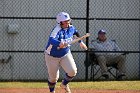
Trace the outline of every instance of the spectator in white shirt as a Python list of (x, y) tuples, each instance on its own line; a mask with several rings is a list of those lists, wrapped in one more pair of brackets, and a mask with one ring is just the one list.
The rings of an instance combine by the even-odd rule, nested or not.
[[(109, 65), (117, 63), (117, 67), (119, 72), (118, 71), (118, 75), (117, 79), (120, 80), (121, 80), (124, 75), (125, 77), (125, 55), (122, 54), (124, 53), (117, 53), (113, 52), (115, 53), (111, 52), (110, 53), (108, 52), (97, 52), (99, 53), (95, 53), (96, 57), (97, 57), (98, 63), (101, 68), (101, 70), (102, 76), (106, 78), (107, 80), (109, 77), (109, 75), (107, 69), (107, 65)], [(100, 30), (98, 33), (98, 37), (96, 41), (92, 42), (92, 48), (96, 50), (94, 51), (121, 51), (121, 49), (119, 47), (114, 41), (107, 39), (106, 32), (105, 30)]]

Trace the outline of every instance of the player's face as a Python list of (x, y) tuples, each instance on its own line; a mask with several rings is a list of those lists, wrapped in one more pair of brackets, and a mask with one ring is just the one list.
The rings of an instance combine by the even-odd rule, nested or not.
[(70, 20), (66, 20), (68, 21), (62, 21), (61, 23), (61, 27), (64, 28), (68, 28), (70, 24)]

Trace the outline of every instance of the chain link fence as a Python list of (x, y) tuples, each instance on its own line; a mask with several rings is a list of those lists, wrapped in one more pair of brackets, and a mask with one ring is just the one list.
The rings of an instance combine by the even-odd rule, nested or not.
[[(91, 45), (91, 41), (97, 38), (97, 32), (101, 29), (107, 30), (107, 34), (109, 38), (116, 40), (122, 49), (122, 51), (128, 53), (126, 61), (127, 72), (127, 78), (131, 80), (140, 78), (140, 54), (139, 56), (140, 50), (140, 0), (0, 0), (0, 81), (13, 80), (13, 81), (24, 80), (28, 81), (35, 80), (47, 80), (48, 76), (47, 74), (47, 70), (44, 59), (44, 52), (45, 45), (48, 39), (50, 32), (56, 23), (55, 17), (59, 12), (64, 11), (69, 13), (72, 19), (72, 24), (76, 26), (79, 31), (81, 36), (88, 32), (92, 35), (84, 41), (90, 49)], [(76, 44), (71, 47), (71, 48), (78, 70), (77, 77), (76, 75), (75, 80), (89, 80), (90, 73), (91, 67), (87, 68), (84, 66), (84, 62), (87, 55), (86, 55), (88, 51), (84, 51)], [(60, 78), (63, 78), (64, 73), (61, 68)]]

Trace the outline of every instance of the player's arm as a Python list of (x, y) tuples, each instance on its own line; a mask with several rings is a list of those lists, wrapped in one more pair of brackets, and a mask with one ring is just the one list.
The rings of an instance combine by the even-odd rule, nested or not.
[(58, 39), (54, 38), (51, 37), (50, 40), (51, 44), (54, 46), (61, 48), (66, 48), (64, 47), (68, 46), (68, 44), (64, 42), (60, 42)]
[(50, 43), (54, 46), (59, 46), (60, 42), (57, 38), (50, 37)]
[(58, 33), (61, 28), (60, 28), (56, 26), (51, 33), (50, 36), (49, 40), (52, 45), (55, 46), (60, 46), (58, 45), (62, 42), (59, 41), (59, 33)]
[[(79, 38), (80, 36), (79, 32), (76, 32), (72, 35), (74, 35), (74, 38)], [(83, 41), (81, 40), (77, 41), (80, 43)]]
[[(82, 40), (77, 41), (80, 43), (80, 47), (83, 49), (87, 50), (88, 49), (86, 45), (87, 44), (84, 44)], [(80, 36), (78, 32), (75, 32), (74, 34), (78, 39)]]

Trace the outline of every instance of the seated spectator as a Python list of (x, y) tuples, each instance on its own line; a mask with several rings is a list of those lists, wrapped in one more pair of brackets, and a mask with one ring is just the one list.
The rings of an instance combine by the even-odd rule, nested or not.
[[(109, 74), (107, 70), (107, 65), (109, 65), (117, 63), (118, 72), (117, 75), (118, 77), (117, 78), (118, 80), (122, 79), (123, 76), (125, 76), (125, 55), (123, 55), (123, 53), (107, 52), (96, 52), (95, 54), (97, 58), (99, 66), (100, 66), (101, 70), (102, 76), (106, 78), (106, 79), (109, 78)], [(96, 49), (94, 50), (97, 51), (121, 51), (121, 50), (115, 42), (111, 40), (107, 39), (106, 32), (105, 30), (101, 30), (98, 32), (98, 36), (96, 41), (92, 43), (92, 48)]]

